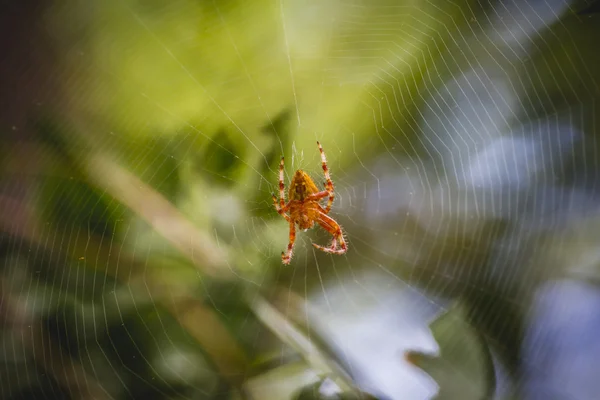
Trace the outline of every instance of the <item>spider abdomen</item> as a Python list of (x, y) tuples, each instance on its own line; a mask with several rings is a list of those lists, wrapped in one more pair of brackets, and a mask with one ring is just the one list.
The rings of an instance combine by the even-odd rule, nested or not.
[(292, 200), (305, 201), (308, 196), (315, 193), (319, 191), (317, 187), (311, 177), (305, 172), (301, 170), (297, 170), (294, 175), (290, 184), (290, 187), (288, 195), (289, 199)]

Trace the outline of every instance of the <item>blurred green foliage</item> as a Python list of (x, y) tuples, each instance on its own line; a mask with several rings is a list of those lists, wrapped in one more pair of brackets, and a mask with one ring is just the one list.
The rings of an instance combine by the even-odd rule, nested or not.
[[(279, 157), (286, 155), (286, 173), (300, 167), (320, 173), (315, 139), (322, 139), (334, 177), (349, 186), (358, 167), (381, 153), (427, 156), (419, 130), (424, 104), (437, 87), (477, 60), (497, 55), (477, 20), (491, 7), (474, 1), (377, 0), (365, 3), (284, 0), (280, 1), (112, 0), (94, 3), (68, 0), (45, 6), (41, 20), (54, 46), (56, 80), (61, 88), (54, 101), (31, 116), (43, 157), (31, 157), (37, 173), (18, 178), (28, 191), (17, 203), (28, 209), (30, 226), (11, 233), (3, 244), (7, 307), (23, 313), (23, 326), (34, 327), (68, 359), (73, 359), (92, 381), (99, 381), (109, 398), (232, 398), (259, 369), (260, 360), (288, 350), (250, 311), (247, 292), (270, 290), (271, 283), (306, 286), (323, 285), (322, 275), (312, 275), (313, 261), (299, 254), (298, 270), (282, 270), (279, 253), (288, 243), (288, 227), (272, 209), (270, 195), (276, 188)], [(187, 258), (153, 228), (153, 218), (160, 220), (160, 211), (150, 218), (116, 200), (118, 194), (92, 180), (82, 167), (93, 154), (109, 154), (115, 163), (174, 205), (198, 232), (206, 233), (214, 249), (226, 249), (231, 257), (221, 268), (234, 272), (234, 280), (221, 283), (204, 273), (203, 266)], [(581, 46), (592, 47), (590, 23), (564, 42), (565, 24), (551, 26), (552, 41), (541, 40), (524, 68), (535, 78), (522, 86), (523, 97), (535, 95), (539, 87), (546, 87), (552, 100), (519, 111), (530, 116), (566, 104), (591, 90), (586, 87), (586, 65), (579, 53)], [(439, 342), (452, 348), (424, 369), (441, 384), (444, 398), (461, 398), (456, 383), (472, 382), (474, 398), (486, 389), (488, 365), (482, 365), (477, 341), (463, 322), (469, 318), (452, 310), (433, 329)], [(483, 263), (489, 255), (474, 227), (471, 238), (438, 238), (429, 251), (450, 261), (473, 255)], [(36, 379), (40, 387), (57, 394), (75, 381), (54, 382), (61, 373), (39, 367), (18, 384), (24, 388)], [(356, 270), (322, 266), (329, 274), (354, 274), (371, 254), (358, 252)], [(28, 356), (7, 370), (23, 371), (39, 362), (40, 356)], [(579, 81), (554, 79), (560, 75), (579, 75)], [(285, 393), (301, 393), (296, 379)], [(299, 376), (311, 372), (309, 365), (299, 364)], [(177, 220), (171, 223), (172, 232), (180, 232)], [(9, 164), (2, 148), (1, 167)], [(448, 236), (458, 230), (448, 223)], [(19, 396), (35, 396), (22, 390)]]

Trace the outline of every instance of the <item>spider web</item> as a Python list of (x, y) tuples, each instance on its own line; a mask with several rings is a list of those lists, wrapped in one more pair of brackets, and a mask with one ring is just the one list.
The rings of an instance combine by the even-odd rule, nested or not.
[[(26, 394), (46, 398), (198, 398), (218, 398), (230, 383), (243, 381), (257, 398), (284, 398), (274, 388), (288, 376), (265, 381), (235, 367), (240, 353), (292, 366), (304, 352), (281, 339), (286, 327), (264, 308), (251, 308), (267, 298), (344, 368), (361, 388), (383, 398), (467, 398), (470, 388), (450, 389), (404, 360), (406, 350), (438, 354), (444, 340), (448, 342), (437, 367), (469, 382), (473, 375), (443, 356), (462, 352), (457, 340), (465, 334), (463, 317), (452, 313), (458, 304), (465, 307), (469, 321), (493, 351), (498, 399), (518, 389), (525, 398), (591, 398), (597, 384), (586, 375), (595, 369), (598, 350), (589, 336), (596, 316), (594, 233), (597, 229), (598, 144), (595, 139), (598, 89), (593, 50), (598, 33), (590, 2), (542, 1), (335, 1), (180, 2), (107, 2), (89, 9), (74, 2), (46, 7), (42, 18), (58, 49), (56, 82), (62, 90), (41, 96), (34, 127), (45, 138), (42, 147), (18, 140), (8, 146), (3, 201), (3, 270), (2, 275), (3, 363), (10, 376), (1, 381), (2, 398)], [(286, 189), (294, 170), (305, 169), (319, 185), (324, 181), (316, 141), (322, 143), (337, 195), (330, 215), (342, 225), (349, 248), (344, 256), (323, 255), (310, 244), (329, 245), (332, 236), (318, 228), (298, 234), (290, 267), (281, 265), (280, 254), (288, 243), (288, 225), (273, 209), (270, 193), (277, 193), (279, 157), (285, 156)], [(432, 333), (427, 325), (446, 312), (450, 315), (450, 329)], [(309, 385), (322, 372), (314, 361), (298, 379)], [(21, 119), (7, 114), (8, 126), (15, 131), (33, 129)], [(227, 281), (213, 280), (217, 270), (229, 276)]]

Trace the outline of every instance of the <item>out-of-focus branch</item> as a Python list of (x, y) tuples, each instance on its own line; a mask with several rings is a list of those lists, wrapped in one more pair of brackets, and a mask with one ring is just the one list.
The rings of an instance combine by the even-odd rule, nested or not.
[[(160, 234), (180, 251), (203, 273), (212, 277), (230, 279), (236, 277), (228, 262), (229, 250), (222, 244), (218, 245), (209, 235), (199, 230), (159, 193), (121, 166), (108, 155), (91, 149), (89, 153), (73, 152), (73, 157), (91, 179), (91, 183), (129, 208), (144, 219)], [(32, 175), (39, 174), (42, 167), (25, 161), (34, 154), (37, 161), (43, 158), (42, 164), (60, 162), (50, 149), (40, 144), (32, 142), (21, 142), (15, 148), (14, 154), (5, 162), (8, 173)], [(0, 196), (0, 229), (8, 227), (12, 231), (17, 226), (24, 230), (27, 237), (33, 233), (33, 227), (29, 225), (33, 219), (26, 217), (30, 214), (20, 200), (12, 197)]]
[(106, 155), (99, 153), (90, 153), (81, 158), (82, 165), (89, 176), (96, 185), (105, 190), (116, 199), (134, 211), (148, 222), (153, 228), (186, 256), (201, 272), (214, 277), (222, 277), (233, 278), (233, 272), (228, 265), (227, 251), (221, 247), (217, 246), (209, 236), (195, 228), (170, 202), (135, 176), (120, 166)]

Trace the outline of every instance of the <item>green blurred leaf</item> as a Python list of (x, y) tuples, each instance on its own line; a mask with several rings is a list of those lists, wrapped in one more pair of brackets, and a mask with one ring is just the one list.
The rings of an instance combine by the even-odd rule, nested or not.
[(495, 375), (493, 362), (487, 346), (482, 337), (469, 325), (466, 311), (460, 303), (456, 304), (430, 324), (430, 329), (440, 348), (440, 355), (438, 356), (414, 352), (407, 355), (410, 362), (422, 369), (436, 381), (440, 388), (436, 400), (478, 400), (491, 397), (495, 389)]

